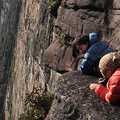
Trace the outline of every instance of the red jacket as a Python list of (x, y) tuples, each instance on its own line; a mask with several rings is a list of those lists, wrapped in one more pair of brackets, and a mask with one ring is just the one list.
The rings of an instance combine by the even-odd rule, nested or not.
[(108, 102), (109, 103), (116, 103), (120, 102), (120, 68), (118, 68), (113, 74), (110, 78), (105, 88), (102, 84), (101, 84), (96, 87), (95, 92), (100, 98)]

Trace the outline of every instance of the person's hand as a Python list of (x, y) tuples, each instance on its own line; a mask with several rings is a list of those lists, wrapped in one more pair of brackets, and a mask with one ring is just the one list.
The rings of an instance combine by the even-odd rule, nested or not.
[(89, 88), (94, 91), (95, 89), (99, 84), (95, 83), (91, 83), (93, 84), (90, 84)]
[(108, 79), (104, 78), (99, 78), (98, 82), (99, 84), (103, 84), (105, 87), (108, 81)]
[(103, 83), (105, 79), (106, 78), (99, 78), (98, 81), (99, 84)]

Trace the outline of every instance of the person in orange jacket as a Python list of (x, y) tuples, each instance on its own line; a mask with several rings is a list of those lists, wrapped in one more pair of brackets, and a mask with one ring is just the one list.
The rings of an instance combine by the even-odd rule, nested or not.
[[(109, 53), (103, 56), (100, 60), (99, 65), (100, 71), (104, 79), (99, 79), (98, 83), (102, 83), (101, 84), (93, 83), (89, 85), (90, 89), (94, 91), (101, 99), (107, 101), (109, 103), (116, 103), (120, 102), (120, 53), (118, 52), (113, 52)], [(104, 83), (106, 82), (106, 84), (102, 84)], [(106, 81), (107, 79), (107, 83)]]

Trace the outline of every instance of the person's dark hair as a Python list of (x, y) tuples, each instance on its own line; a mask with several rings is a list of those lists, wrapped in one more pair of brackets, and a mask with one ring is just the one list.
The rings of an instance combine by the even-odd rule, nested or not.
[(76, 48), (76, 45), (84, 45), (88, 43), (89, 45), (89, 35), (81, 35), (83, 36), (78, 36), (75, 40), (75, 42), (73, 44), (73, 50), (72, 55), (73, 57), (77, 57), (77, 54), (79, 54), (79, 52)]

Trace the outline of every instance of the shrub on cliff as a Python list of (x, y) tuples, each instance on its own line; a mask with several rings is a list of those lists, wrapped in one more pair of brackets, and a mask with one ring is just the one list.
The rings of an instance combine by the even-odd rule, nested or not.
[(49, 8), (50, 12), (53, 16), (57, 18), (57, 10), (61, 3), (61, 0), (51, 0), (50, 5), (49, 3)]
[(54, 98), (54, 96), (55, 95), (46, 93), (40, 94), (38, 89), (35, 89), (34, 91), (28, 94), (27, 93), (25, 104), (26, 110), (25, 108), (25, 113), (20, 116), (19, 120), (44, 120), (47, 115), (50, 108), (52, 102)]

